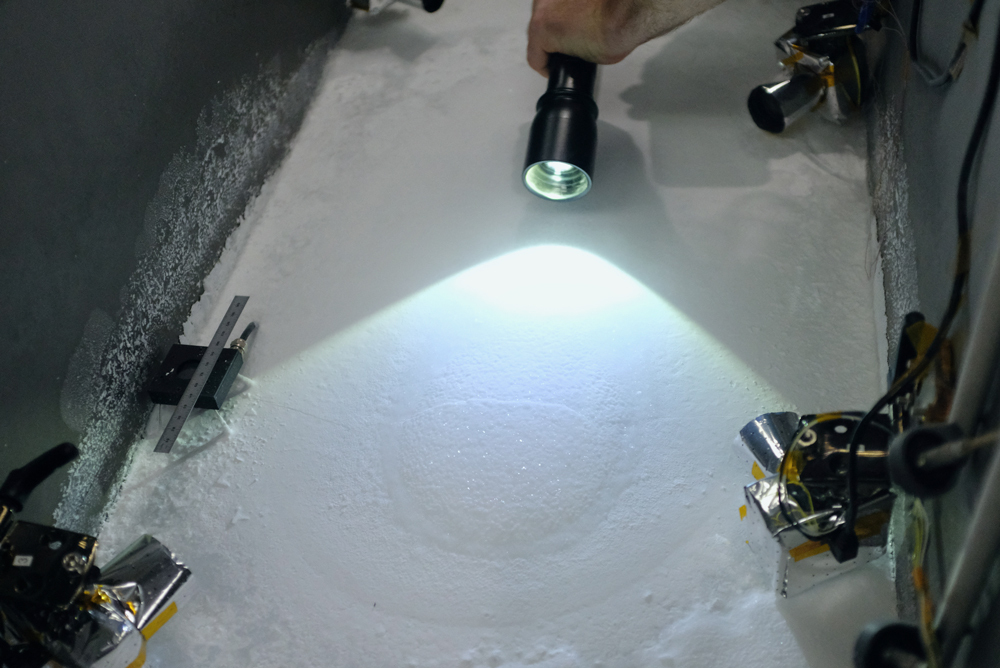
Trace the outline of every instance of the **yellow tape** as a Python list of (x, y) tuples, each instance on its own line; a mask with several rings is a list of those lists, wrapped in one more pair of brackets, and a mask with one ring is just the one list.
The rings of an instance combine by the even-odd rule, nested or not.
[(855, 523), (855, 533), (859, 539), (862, 539), (876, 535), (880, 533), (882, 528), (890, 520), (890, 513), (883, 511), (879, 511), (857, 519)]
[(789, 67), (793, 65), (804, 57), (804, 55), (801, 51), (797, 51), (779, 62), (784, 66)]
[(803, 452), (796, 450), (789, 450), (783, 459), (783, 472), (786, 478), (789, 483), (799, 483), (800, 479), (800, 472), (803, 466)]
[(98, 585), (93, 592), (84, 591), (83, 594), (84, 599), (81, 603), (88, 609), (93, 606), (95, 607), (103, 604), (107, 604), (111, 603), (111, 597), (104, 591), (102, 587)]
[(752, 466), (751, 472), (753, 476), (756, 480), (763, 480), (766, 476), (755, 460)]
[(143, 636), (147, 640), (153, 636), (166, 622), (170, 620), (177, 611), (177, 604), (173, 602), (154, 619), (143, 628), (141, 632)]
[(925, 321), (921, 321), (911, 325), (906, 329), (906, 333), (917, 353), (916, 358), (918, 361), (926, 353), (937, 333), (937, 328)]
[(809, 541), (789, 550), (789, 554), (795, 562), (829, 551), (829, 545), (815, 541)]
[(739, 509), (739, 513), (740, 515), (741, 521), (746, 518), (747, 514), (747, 507), (746, 505), (742, 505)]
[[(858, 519), (855, 525), (855, 533), (860, 540), (880, 533), (882, 528), (889, 520), (890, 516), (888, 512), (880, 511)], [(829, 545), (816, 541), (809, 541), (789, 550), (789, 554), (796, 562), (829, 551)]]
[(140, 651), (138, 655), (134, 661), (127, 666), (127, 668), (141, 668), (144, 666), (146, 659), (146, 639), (144, 636), (142, 643)]

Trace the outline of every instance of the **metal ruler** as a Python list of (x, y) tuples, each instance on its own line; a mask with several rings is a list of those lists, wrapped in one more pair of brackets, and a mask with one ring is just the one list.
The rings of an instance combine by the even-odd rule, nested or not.
[(159, 453), (169, 453), (181, 430), (193, 409), (231, 333), (249, 298), (248, 296), (235, 296), (228, 310), (188, 384), (154, 450)]

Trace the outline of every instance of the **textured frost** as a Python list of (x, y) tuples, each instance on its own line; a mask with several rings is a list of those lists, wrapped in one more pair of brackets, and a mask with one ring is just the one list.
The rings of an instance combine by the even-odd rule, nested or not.
[(107, 317), (92, 316), (78, 351), (74, 355), (62, 394), (62, 406), (70, 424), (82, 431), (81, 456), (71, 469), (64, 495), (54, 515), (59, 526), (93, 534), (99, 529), (127, 471), (134, 441), (150, 412), (143, 385), (167, 342), (165, 335), (183, 322), (202, 289), (202, 281), (218, 260), (227, 239), (270, 170), (277, 164), (302, 116), (321, 71), (326, 42), (317, 45), (300, 69), (289, 78), (281, 78), (276, 61), (258, 78), (245, 80), (203, 112), (198, 121), (196, 146), (173, 157), (160, 179), (159, 189), (146, 210), (144, 235), (137, 244), (138, 265), (122, 292), (122, 307), (113, 326)]

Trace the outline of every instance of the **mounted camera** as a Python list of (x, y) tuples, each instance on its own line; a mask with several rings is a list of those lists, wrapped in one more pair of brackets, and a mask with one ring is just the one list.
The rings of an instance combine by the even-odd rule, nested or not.
[(143, 536), (102, 568), (94, 566), (97, 543), (96, 537), (15, 519), (32, 491), (57, 469), (75, 460), (80, 450), (66, 442), (47, 451), (23, 467), (10, 472), (0, 489), (0, 665), (4, 668), (139, 668), (145, 663), (146, 643), (176, 612), (192, 575), (165, 546), (149, 535)]
[(859, 19), (859, 11), (850, 0), (836, 0), (800, 8), (797, 12), (794, 27), (777, 39), (775, 43), (786, 78), (777, 82), (759, 86), (750, 93), (748, 100), (749, 113), (758, 127), (772, 133), (779, 133), (810, 111), (816, 110), (829, 120), (840, 123), (847, 119), (849, 112), (860, 107), (869, 79), (864, 44), (858, 35), (868, 28), (878, 30), (881, 26), (877, 18)]
[[(746, 460), (756, 481), (744, 487), (746, 503), (740, 517), (748, 521), (747, 543), (767, 569), (775, 568), (775, 590), (783, 597), (794, 596), (830, 578), (846, 572), (885, 553), (889, 522), (900, 481), (894, 471), (893, 458), (898, 459), (898, 436), (922, 420), (933, 420), (946, 408), (939, 404), (950, 402), (951, 366), (943, 364), (934, 369), (935, 402), (917, 408), (925, 375), (908, 375), (925, 355), (937, 332), (917, 311), (906, 316), (899, 340), (897, 357), (890, 385), (899, 389), (884, 413), (836, 412), (802, 416), (789, 412), (761, 414), (740, 431), (740, 455)], [(950, 433), (923, 440), (936, 445), (949, 438)]]

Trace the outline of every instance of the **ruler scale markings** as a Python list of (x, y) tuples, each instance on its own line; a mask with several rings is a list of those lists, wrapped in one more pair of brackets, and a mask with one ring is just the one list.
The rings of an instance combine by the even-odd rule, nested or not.
[(219, 326), (211, 342), (203, 355), (195, 372), (188, 384), (154, 450), (159, 453), (169, 453), (187, 419), (192, 411), (221, 352), (248, 300), (249, 296), (235, 296), (222, 322)]

